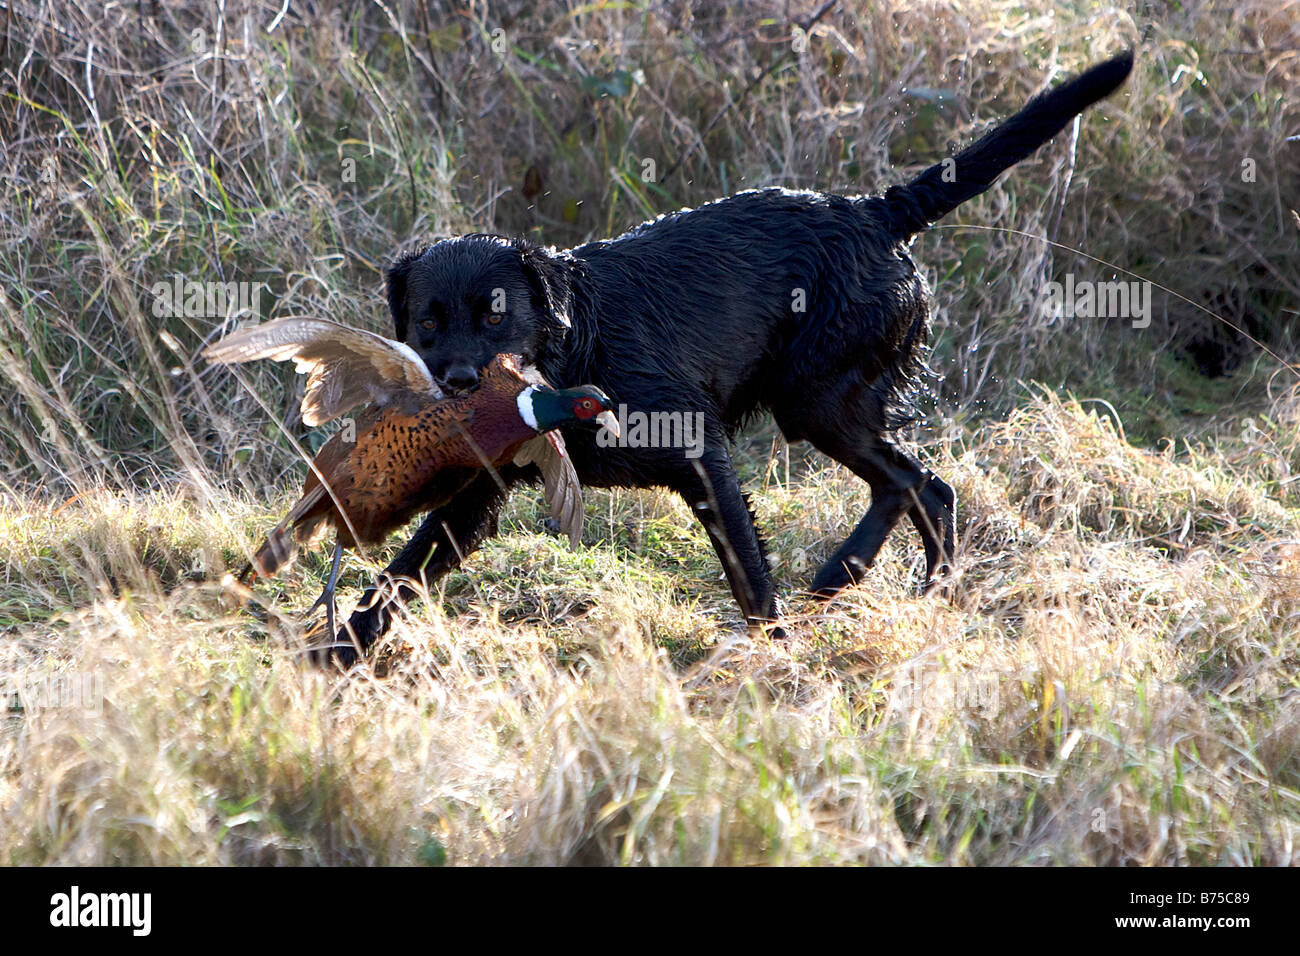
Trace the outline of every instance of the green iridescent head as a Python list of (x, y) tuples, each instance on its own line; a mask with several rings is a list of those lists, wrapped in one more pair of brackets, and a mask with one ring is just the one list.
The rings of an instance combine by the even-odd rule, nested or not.
[(609, 397), (599, 388), (588, 385), (573, 388), (554, 390), (531, 387), (524, 389), (520, 394), (517, 401), (521, 416), (530, 427), (539, 432), (545, 432), (568, 423), (595, 420), (617, 436), (619, 432), (618, 421), (612, 410), (613, 405)]

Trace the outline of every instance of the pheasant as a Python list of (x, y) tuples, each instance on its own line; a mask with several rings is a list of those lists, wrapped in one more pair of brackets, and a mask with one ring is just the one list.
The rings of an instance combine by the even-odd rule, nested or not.
[(331, 528), (337, 540), (328, 583), (311, 610), (325, 604), (330, 634), (336, 633), (334, 593), (343, 549), (378, 544), (416, 515), (444, 505), (484, 470), (509, 463), (538, 465), (558, 524), (576, 545), (582, 522), (581, 489), (556, 428), (566, 423), (593, 420), (617, 435), (619, 426), (608, 397), (594, 385), (552, 391), (534, 369), (521, 369), (518, 357), (499, 354), (487, 367), (476, 390), (462, 396), (446, 398), (417, 354), (405, 344), (322, 319), (283, 318), (232, 333), (202, 352), (213, 363), (236, 364), (264, 358), (293, 361), (309, 377), (300, 410), (304, 424), (315, 426), (334, 419), (368, 399), (371, 403), (356, 420), (354, 431), (336, 433), (314, 457), (299, 501), (269, 535), (238, 579), (245, 583), (252, 574), (268, 579), (293, 560), (300, 546), (314, 543)]

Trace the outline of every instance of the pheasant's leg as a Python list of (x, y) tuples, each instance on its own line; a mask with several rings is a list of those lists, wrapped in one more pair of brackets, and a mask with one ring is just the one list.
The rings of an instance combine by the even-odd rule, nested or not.
[(313, 605), (307, 610), (309, 616), (315, 609), (324, 604), (326, 608), (328, 626), (331, 639), (337, 633), (336, 622), (336, 612), (335, 589), (340, 566), (343, 547), (341, 543), (336, 543), (330, 573), (326, 587)]

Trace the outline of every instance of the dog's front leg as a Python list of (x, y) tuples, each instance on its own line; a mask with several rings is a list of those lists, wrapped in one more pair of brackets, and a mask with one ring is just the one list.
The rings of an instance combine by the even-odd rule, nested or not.
[[(332, 644), (313, 649), (312, 658), (321, 664), (332, 658), (345, 668), (350, 666), (385, 633), (391, 622), (394, 606), (411, 600), (421, 593), (412, 584), (418, 580), (427, 589), (456, 567), (486, 539), (497, 533), (499, 510), (508, 495), (490, 474), (482, 474), (445, 506), (430, 513), (406, 545), (381, 574), (378, 582), (366, 589), (350, 619), (339, 631)], [(512, 478), (502, 469), (507, 485)]]
[[(775, 587), (767, 567), (765, 552), (750, 510), (729, 457), (722, 448), (709, 448), (699, 460), (691, 461), (691, 468), (675, 487), (702, 523), (721, 561), (734, 596), (749, 624), (755, 626), (769, 624), (781, 617)], [(784, 637), (784, 631), (778, 627), (771, 632), (774, 637)]]

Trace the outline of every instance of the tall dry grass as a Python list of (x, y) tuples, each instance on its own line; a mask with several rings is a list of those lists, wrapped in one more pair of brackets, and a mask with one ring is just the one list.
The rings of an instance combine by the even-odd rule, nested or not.
[[(1300, 234), (1290, 216), (1298, 192), (1296, 74), (1294, 4), (1197, 2), (1138, 16), (1121, 9), (1069, 12), (1045, 2), (837, 4), (811, 25), (802, 54), (791, 39), (814, 11), (780, 4), (476, 5), (431, 15), (418, 4), (351, 2), (324, 5), (313, 18), (275, 2), (113, 5), (16, 1), (0, 21), (4, 174), (0, 179), (0, 373), (7, 384), (0, 452), (13, 484), (146, 486), (177, 474), (197, 485), (243, 473), (247, 492), (281, 479), (297, 460), (275, 419), (297, 424), (282, 369), (248, 373), (271, 407), (263, 410), (228, 373), (195, 362), (200, 346), (237, 315), (155, 316), (155, 284), (172, 280), (265, 283), (259, 317), (310, 313), (382, 328), (381, 264), (397, 249), (418, 238), (474, 229), (530, 234), (561, 246), (618, 232), (639, 220), (739, 188), (776, 184), (861, 191), (901, 180), (1017, 107), (1047, 80), (1135, 44), (1139, 62), (1123, 93), (1088, 111), (1072, 154), (1064, 135), (919, 241), (917, 252), (938, 292), (936, 336), (942, 412), (964, 419), (1008, 408), (1007, 383), (1032, 379), (1106, 394), (1142, 437), (1153, 441), (1243, 391), (1258, 400), (1275, 363), (1197, 307), (1205, 307), (1285, 353), (1300, 291)], [(1141, 275), (1179, 294), (1155, 293), (1152, 327), (1134, 330), (1126, 320), (1049, 320), (1040, 308), (1047, 280), (1070, 272), (1097, 281)], [(1238, 372), (1210, 396), (1197, 367)], [(1254, 182), (1241, 181), (1245, 159), (1256, 162)]]

